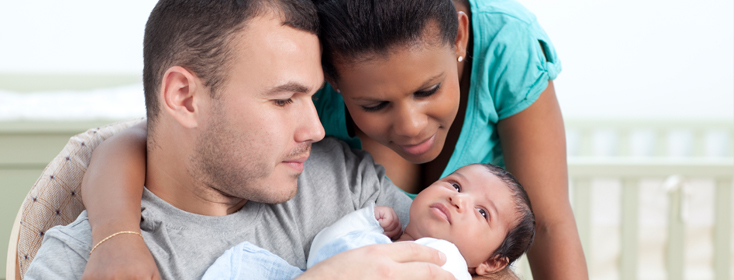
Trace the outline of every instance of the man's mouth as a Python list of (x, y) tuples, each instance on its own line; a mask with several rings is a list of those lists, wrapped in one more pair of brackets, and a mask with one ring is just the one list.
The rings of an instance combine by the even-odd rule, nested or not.
[(284, 164), (292, 168), (298, 172), (303, 172), (304, 168), (304, 163), (308, 158), (309, 153), (304, 156), (302, 156), (295, 158), (290, 159), (283, 161)]
[(310, 155), (310, 145), (303, 147), (296, 150), (289, 155), (286, 160), (282, 161), (283, 164), (292, 168), (299, 173), (303, 172), (304, 168), (304, 163)]

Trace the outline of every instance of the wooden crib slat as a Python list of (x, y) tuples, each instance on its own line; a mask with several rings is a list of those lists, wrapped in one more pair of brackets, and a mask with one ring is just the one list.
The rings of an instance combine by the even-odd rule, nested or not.
[(585, 157), (592, 156), (593, 156), (593, 139), (594, 141), (592, 130), (588, 128), (584, 128), (579, 130), (579, 142), (581, 149), (580, 147), (579, 156)]
[(636, 178), (624, 178), (622, 181), (622, 221), (621, 232), (622, 230), (620, 269), (620, 279), (627, 280), (638, 279), (638, 237), (639, 227), (638, 223), (639, 201), (639, 191), (638, 184), (639, 180)]
[(573, 179), (573, 208), (579, 234), (587, 264), (591, 264), (591, 185), (591, 178), (582, 178)]
[(669, 135), (668, 131), (664, 130), (660, 129), (662, 130), (657, 130), (655, 133), (655, 145), (654, 150), (655, 148), (654, 155), (656, 157), (665, 157), (669, 156)]
[(681, 216), (682, 200), (682, 188), (677, 188), (679, 189), (670, 192), (669, 195), (668, 226), (668, 237), (666, 257), (667, 278), (671, 280), (682, 280), (684, 271), (684, 259), (685, 237), (684, 233), (685, 227)]
[(714, 260), (714, 264), (715, 280), (721, 280), (730, 279), (731, 271), (730, 262), (731, 234), (732, 219), (731, 215), (732, 193), (732, 177), (716, 179), (715, 207)]
[(705, 157), (706, 155), (706, 142), (705, 144), (706, 135), (707, 131), (702, 129), (696, 129), (691, 133), (693, 133), (692, 154), (695, 157)]
[(616, 133), (618, 134), (617, 143), (616, 156), (627, 157), (632, 155), (631, 141), (631, 131), (628, 129), (621, 129)]

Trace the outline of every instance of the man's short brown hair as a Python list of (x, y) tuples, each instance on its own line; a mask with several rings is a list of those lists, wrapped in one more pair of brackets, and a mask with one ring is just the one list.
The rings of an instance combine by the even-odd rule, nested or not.
[(205, 86), (209, 88), (213, 98), (217, 97), (216, 91), (226, 80), (231, 64), (233, 50), (230, 44), (234, 34), (243, 29), (249, 20), (269, 12), (280, 15), (284, 25), (315, 34), (318, 30), (318, 19), (316, 10), (311, 0), (160, 0), (152, 11), (146, 24), (144, 40), (144, 62), (143, 79), (149, 128), (155, 121), (159, 112), (158, 91), (165, 73), (170, 67), (180, 66), (190, 71), (203, 81)]

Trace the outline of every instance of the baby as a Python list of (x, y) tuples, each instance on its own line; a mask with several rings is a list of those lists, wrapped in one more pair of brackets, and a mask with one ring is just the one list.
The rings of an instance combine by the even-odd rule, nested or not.
[[(471, 279), (472, 275), (485, 275), (500, 271), (527, 251), (533, 240), (535, 221), (527, 193), (511, 174), (499, 167), (487, 164), (471, 164), (463, 167), (446, 177), (435, 182), (416, 196), (410, 207), (410, 220), (403, 232), (398, 216), (391, 208), (371, 205), (350, 214), (320, 232), (313, 240), (307, 262), (307, 268), (340, 252), (372, 244), (400, 241), (413, 241), (440, 250), (446, 254), (447, 262), (441, 267), (454, 274), (457, 279)], [(207, 271), (203, 279), (233, 279), (237, 278), (292, 279), (303, 273), (300, 269), (289, 264), (280, 258), (265, 250), (245, 242), (225, 252)]]

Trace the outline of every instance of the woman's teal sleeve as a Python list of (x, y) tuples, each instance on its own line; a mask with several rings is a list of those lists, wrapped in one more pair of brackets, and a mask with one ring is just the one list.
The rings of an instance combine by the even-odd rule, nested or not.
[(529, 107), (539, 96), (547, 86), (549, 80), (554, 80), (562, 68), (554, 48), (545, 32), (539, 25), (532, 14), (523, 10), (513, 14), (507, 13), (478, 13), (473, 15), (475, 43), (475, 64), (473, 68), (474, 82), (480, 87), (489, 92), (489, 96), (485, 95), (482, 104), (493, 103), (497, 119), (503, 119), (513, 115)]

